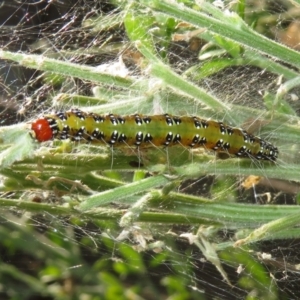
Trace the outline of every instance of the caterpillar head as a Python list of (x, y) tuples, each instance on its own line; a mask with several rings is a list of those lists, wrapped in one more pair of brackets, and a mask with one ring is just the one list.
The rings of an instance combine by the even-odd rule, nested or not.
[(50, 140), (53, 138), (53, 131), (48, 120), (43, 118), (44, 119), (39, 119), (32, 123), (31, 128), (34, 132), (35, 134), (35, 138), (40, 142), (42, 142)]

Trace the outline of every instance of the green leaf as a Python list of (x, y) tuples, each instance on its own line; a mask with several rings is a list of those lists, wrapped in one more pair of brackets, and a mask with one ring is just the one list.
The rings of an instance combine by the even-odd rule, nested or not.
[(132, 42), (139, 41), (141, 41), (145, 46), (148, 50), (152, 52), (152, 54), (157, 54), (155, 47), (153, 43), (153, 38), (151, 34), (150, 33), (152, 28), (154, 27), (155, 19), (151, 14), (147, 15), (139, 13), (133, 10), (128, 10), (127, 14), (125, 15), (124, 22), (125, 28), (128, 36)]
[(24, 130), (24, 124), (18, 125), (7, 127), (0, 127), (0, 138), (1, 142), (0, 147), (4, 147), (7, 148), (0, 153), (0, 169), (6, 168), (14, 163), (14, 162), (22, 160), (28, 157), (32, 156), (33, 152), (34, 146), (33, 140), (28, 131)]

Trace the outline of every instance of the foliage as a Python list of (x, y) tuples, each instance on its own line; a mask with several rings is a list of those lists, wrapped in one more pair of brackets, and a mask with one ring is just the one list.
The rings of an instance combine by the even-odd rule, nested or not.
[[(191, 153), (179, 147), (172, 149), (156, 149), (142, 153), (122, 151), (58, 141), (38, 146), (25, 123), (0, 128), (1, 150), (2, 197), (0, 201), (3, 208), (1, 232), (1, 240), (6, 256), (15, 258), (22, 252), (23, 260), (10, 265), (4, 258), (0, 268), (4, 294), (16, 299), (29, 299), (37, 294), (47, 298), (69, 299), (84, 296), (88, 299), (128, 299), (139, 295), (150, 300), (158, 293), (176, 299), (205, 299), (206, 280), (193, 274), (198, 271), (201, 257), (217, 271), (215, 275), (209, 275), (214, 283), (215, 292), (228, 296), (225, 291), (232, 285), (234, 295), (250, 299), (279, 299), (280, 292), (264, 265), (268, 262), (259, 255), (258, 242), (274, 240), (299, 238), (298, 219), (300, 211), (297, 205), (248, 205), (246, 195), (241, 201), (235, 178), (255, 175), (274, 184), (286, 180), (299, 183), (299, 118), (295, 109), (285, 98), (286, 94), (299, 85), (299, 53), (259, 33), (245, 21), (245, 1), (222, 10), (205, 0), (198, 5), (191, 1), (114, 1), (119, 11), (84, 20), (81, 30), (108, 32), (113, 27), (124, 26), (127, 41), (122, 46), (132, 60), (136, 74), (131, 74), (121, 61), (95, 67), (52, 57), (46, 54), (32, 54), (0, 49), (0, 58), (43, 73), (44, 84), (53, 83), (55, 93), (49, 95), (45, 102), (49, 107), (74, 105), (98, 113), (152, 113), (158, 105), (162, 111), (177, 114), (198, 114), (205, 118), (221, 119), (235, 126), (240, 126), (250, 120), (261, 136), (266, 137), (279, 146), (280, 156), (277, 164), (232, 158), (225, 160), (217, 159), (211, 154), (198, 151)], [(205, 80), (236, 66), (258, 68), (286, 81), (276, 91), (264, 89), (264, 107), (239, 105), (219, 98), (205, 88)], [(173, 63), (170, 55), (175, 37), (188, 39), (192, 37), (203, 41), (205, 45), (199, 52), (197, 64), (180, 71), (179, 63)], [(214, 184), (210, 185), (209, 195), (189, 195), (181, 191), (182, 181), (189, 179), (207, 180), (209, 174), (215, 176)], [(66, 92), (64, 84), (75, 78), (95, 85), (94, 96)], [(239, 278), (229, 278), (226, 268), (240, 266), (244, 270)], [(93, 56), (109, 53), (108, 44)], [(76, 57), (79, 52), (77, 48), (69, 57)], [(36, 111), (31, 117), (39, 117)], [(30, 263), (39, 264), (31, 268)], [(6, 197), (11, 191), (14, 196)]]

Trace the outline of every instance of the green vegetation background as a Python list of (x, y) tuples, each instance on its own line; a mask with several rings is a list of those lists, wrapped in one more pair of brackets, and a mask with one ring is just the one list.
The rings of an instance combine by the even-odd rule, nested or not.
[[(162, 111), (174, 114), (196, 114), (202, 117), (221, 120), (234, 126), (241, 126), (251, 119), (258, 121), (259, 134), (279, 146), (280, 156), (277, 163), (252, 161), (233, 158), (221, 160), (208, 153), (199, 151), (193, 154), (180, 148), (164, 150), (158, 149), (141, 154), (141, 165), (137, 154), (122, 151), (56, 141), (51, 148), (49, 144), (39, 145), (33, 140), (25, 123), (0, 128), (1, 152), (2, 195), (0, 202), (2, 207), (1, 238), (0, 292), (8, 299), (120, 299), (210, 299), (214, 297), (246, 299), (282, 299), (295, 290), (283, 290), (276, 277), (287, 261), (293, 280), (297, 280), (297, 260), (281, 253), (275, 264), (269, 253), (263, 253), (263, 247), (269, 243), (275, 249), (278, 241), (289, 244), (299, 238), (298, 223), (300, 212), (297, 202), (299, 175), (299, 118), (296, 110), (286, 99), (288, 93), (299, 85), (300, 54), (289, 48), (256, 31), (256, 24), (261, 16), (271, 12), (263, 12), (245, 17), (246, 2), (227, 3), (227, 9), (218, 8), (205, 0), (198, 5), (191, 1), (113, 1), (117, 11), (86, 18), (82, 24), (82, 29), (92, 35), (101, 32), (104, 36), (117, 28), (123, 28), (124, 39), (120, 45), (107, 43), (99, 49), (93, 47), (62, 51), (59, 57), (54, 53), (34, 54), (0, 49), (0, 58), (43, 73), (43, 85), (53, 85), (52, 92), (31, 117), (37, 118), (41, 110), (57, 105), (61, 107), (76, 106), (86, 110), (101, 113), (151, 113), (157, 105)], [(226, 71), (244, 67), (245, 72), (252, 67), (281, 78), (283, 83), (274, 91), (264, 87), (262, 99), (254, 99), (248, 106), (244, 99), (238, 104), (226, 99), (226, 87), (222, 98), (205, 89), (205, 79), (220, 74), (226, 77)], [(278, 191), (294, 201), (293, 205), (269, 204), (265, 205), (249, 204), (248, 191), (241, 192), (239, 180), (251, 175), (262, 176), (274, 186), (283, 181), (289, 187)], [(183, 70), (171, 58), (174, 37), (190, 40), (195, 37), (205, 45), (199, 51), (197, 63)], [(136, 74), (121, 76), (126, 69), (121, 62), (100, 67), (70, 61), (82, 52), (95, 56), (117, 53), (121, 50), (131, 58)], [(93, 86), (94, 97), (70, 93), (65, 88), (76, 78)], [(209, 188), (195, 195), (185, 193), (181, 183), (188, 179), (196, 179)]]

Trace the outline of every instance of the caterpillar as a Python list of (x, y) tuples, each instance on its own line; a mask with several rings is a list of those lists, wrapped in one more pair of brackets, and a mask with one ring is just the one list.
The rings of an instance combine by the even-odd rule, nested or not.
[(259, 160), (265, 160), (275, 162), (278, 155), (278, 150), (275, 146), (259, 137), (255, 136), (243, 129), (232, 127), (223, 123), (212, 120), (207, 120), (194, 116), (177, 116), (166, 114), (149, 116), (141, 114), (136, 114), (123, 116), (115, 114), (101, 115), (94, 113), (87, 113), (77, 109), (73, 109), (66, 112), (61, 112), (51, 115), (47, 115), (33, 122), (31, 126), (36, 138), (39, 142), (43, 142), (53, 139), (70, 139), (77, 142), (104, 143), (114, 147), (134, 146), (143, 148), (157, 146), (171, 146), (179, 144), (193, 148), (202, 147), (217, 152), (225, 152), (240, 157), (253, 158)]

